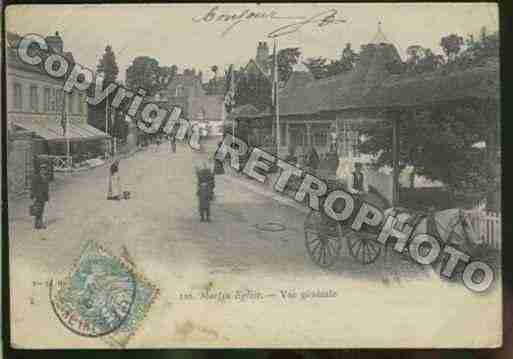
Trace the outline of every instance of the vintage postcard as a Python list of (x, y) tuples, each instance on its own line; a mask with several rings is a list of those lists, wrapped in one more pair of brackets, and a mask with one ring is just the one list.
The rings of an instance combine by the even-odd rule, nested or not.
[(10, 337), (13, 348), (492, 348), (502, 346), (499, 11), (495, 3), (223, 4), (9, 5), (5, 13), (7, 152)]

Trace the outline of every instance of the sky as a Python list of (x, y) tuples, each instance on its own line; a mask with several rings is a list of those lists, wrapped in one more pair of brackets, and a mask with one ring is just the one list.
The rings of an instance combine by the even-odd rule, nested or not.
[[(242, 66), (255, 57), (258, 41), (267, 41), (272, 49), (273, 40), (268, 37), (269, 33), (283, 26), (298, 22), (307, 22), (291, 33), (276, 38), (278, 48), (301, 47), (304, 58), (321, 56), (333, 59), (339, 57), (342, 49), (349, 41), (356, 50), (363, 44), (371, 42), (377, 32), (379, 22), (387, 39), (395, 45), (404, 59), (406, 47), (414, 44), (430, 48), (436, 53), (442, 53), (439, 45), (441, 37), (454, 33), (465, 37), (469, 34), (478, 35), (483, 25), (491, 32), (498, 29), (498, 10), (495, 3), (430, 3), (380, 4), (376, 3), (328, 4), (214, 4), (201, 4), (61, 5), (11, 5), (6, 10), (6, 29), (20, 34), (35, 33), (45, 36), (52, 35), (58, 30), (63, 39), (65, 51), (72, 51), (76, 62), (94, 70), (106, 45), (112, 45), (120, 71), (118, 79), (124, 82), (126, 69), (136, 56), (149, 56), (157, 59), (161, 65), (178, 65), (180, 72), (184, 68), (195, 68), (203, 72), (205, 81), (212, 76), (211, 66), (216, 65), (222, 70), (231, 65)], [(216, 21), (220, 15), (240, 15), (244, 10), (261, 14), (261, 18), (244, 19), (223, 35), (232, 22)], [(337, 22), (319, 26), (319, 20), (336, 9)], [(208, 20), (208, 13), (215, 14), (214, 20)], [(317, 15), (317, 20), (305, 21)]]

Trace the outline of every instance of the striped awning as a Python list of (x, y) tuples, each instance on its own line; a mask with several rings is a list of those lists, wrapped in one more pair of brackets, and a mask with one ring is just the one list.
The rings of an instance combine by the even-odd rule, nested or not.
[(36, 136), (38, 136), (48, 141), (58, 142), (65, 141), (69, 138), (70, 141), (77, 141), (101, 139), (110, 138), (106, 133), (91, 126), (85, 123), (69, 123), (67, 130), (67, 136), (64, 136), (63, 129), (60, 124), (60, 122), (49, 120), (51, 121), (45, 121), (33, 119), (18, 119), (12, 124), (20, 128), (34, 132)]

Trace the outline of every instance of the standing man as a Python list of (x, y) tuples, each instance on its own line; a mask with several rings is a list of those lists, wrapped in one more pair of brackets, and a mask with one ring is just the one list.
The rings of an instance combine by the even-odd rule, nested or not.
[(213, 198), (215, 182), (215, 178), (208, 166), (206, 162), (204, 162), (202, 168), (198, 170), (197, 175), (198, 179), (197, 194), (199, 201), (200, 222), (206, 221), (210, 223), (210, 203)]
[(39, 166), (39, 171), (35, 173), (32, 184), (31, 199), (34, 199), (33, 208), (33, 214), (35, 218), (35, 229), (43, 229), (47, 227), (43, 222), (45, 203), (49, 201), (49, 170), (47, 162), (41, 162)]
[(307, 164), (306, 162), (307, 167), (311, 169), (313, 172), (315, 174), (319, 166), (320, 160), (319, 156), (314, 146), (312, 145), (308, 153), (307, 158)]
[(171, 150), (174, 153), (176, 153), (176, 140), (175, 133), (171, 133), (169, 138)]
[(355, 194), (359, 194), (368, 193), (368, 185), (365, 177), (362, 171), (362, 163), (356, 162), (355, 165), (355, 170), (352, 174), (352, 178), (348, 179), (348, 188), (349, 192)]

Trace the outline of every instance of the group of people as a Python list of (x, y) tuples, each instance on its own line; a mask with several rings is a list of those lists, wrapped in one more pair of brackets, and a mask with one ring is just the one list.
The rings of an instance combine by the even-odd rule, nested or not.
[[(357, 194), (367, 193), (369, 190), (367, 179), (363, 171), (363, 164), (359, 162), (354, 162), (350, 160), (340, 160), (336, 152), (336, 146), (331, 146), (327, 158), (330, 163), (330, 167), (336, 170), (336, 176), (339, 181), (345, 184), (347, 189), (350, 193)], [(305, 159), (303, 164), (306, 171), (315, 175), (319, 169), (321, 161), (318, 153), (314, 146), (310, 146), (306, 153)], [(291, 147), (289, 150), (289, 154), (285, 160), (289, 163), (296, 165), (298, 164), (298, 158), (295, 153), (295, 148)]]

